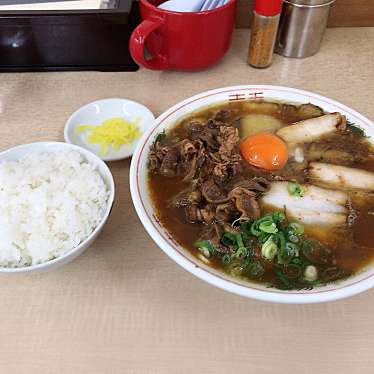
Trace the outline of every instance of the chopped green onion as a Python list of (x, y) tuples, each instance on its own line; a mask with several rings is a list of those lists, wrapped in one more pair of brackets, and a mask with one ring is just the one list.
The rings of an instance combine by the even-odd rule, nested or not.
[(317, 280), (318, 276), (318, 271), (316, 267), (312, 265), (309, 265), (305, 268), (304, 273), (304, 279), (309, 282), (312, 282)]
[(293, 243), (287, 241), (286, 246), (287, 255), (291, 257), (298, 257), (299, 251), (299, 249), (297, 245)]
[(198, 241), (194, 243), (194, 246), (200, 250), (203, 254), (206, 257), (210, 257), (210, 255), (215, 255), (216, 250), (212, 244), (208, 241)]
[(225, 254), (222, 258), (222, 262), (226, 265), (230, 263), (231, 261), (231, 256), (227, 254)]
[(267, 233), (274, 233), (278, 232), (278, 230), (277, 226), (274, 222), (266, 221), (259, 224), (259, 230), (264, 232)]
[(246, 247), (239, 247), (235, 254), (235, 257), (239, 259), (244, 259), (247, 255), (248, 252)]
[(278, 223), (284, 221), (286, 216), (285, 217), (285, 213), (281, 212), (276, 212), (272, 214), (273, 221), (276, 223)]
[(197, 249), (201, 252), (202, 252), (202, 253), (206, 258), (210, 258), (211, 256), (211, 255), (210, 251), (206, 248), (201, 248), (201, 247)]
[(278, 270), (275, 272), (279, 279), (282, 283), (285, 289), (289, 289), (293, 288), (291, 283), (287, 277), (282, 271)]
[(241, 234), (239, 233), (235, 234), (234, 234), (238, 248), (239, 250), (239, 248), (243, 248), (244, 246), (243, 240)]
[(258, 241), (262, 244), (266, 242), (272, 235), (273, 234), (264, 233), (266, 232), (261, 232), (258, 238)]
[(294, 243), (298, 243), (299, 241), (299, 237), (296, 235), (292, 234), (288, 236), (288, 238), (290, 241), (290, 242)]
[(163, 131), (158, 133), (155, 138), (155, 143), (159, 142), (165, 139), (166, 137), (166, 133), (164, 129)]
[(270, 261), (272, 261), (276, 255), (278, 251), (278, 247), (271, 237), (269, 237), (269, 238), (262, 246), (261, 251), (261, 255), (265, 258)]
[(289, 225), (290, 228), (298, 235), (300, 235), (304, 234), (304, 226), (298, 222), (291, 222)]
[(303, 197), (305, 192), (303, 187), (299, 184), (294, 182), (288, 182), (287, 188), (288, 192), (291, 196), (298, 197)]
[(292, 263), (298, 265), (299, 265), (303, 262), (302, 261), (300, 258), (296, 257), (292, 259), (291, 262)]
[(261, 231), (257, 229), (258, 225), (256, 220), (251, 226), (250, 231), (252, 235), (258, 237), (261, 233)]
[(236, 276), (242, 276), (246, 269), (242, 261), (237, 260), (233, 260), (228, 266), (227, 269), (231, 275)]
[(228, 232), (225, 232), (222, 237), (221, 240), (222, 243), (227, 246), (234, 246), (236, 243), (236, 235), (232, 233)]
[(364, 129), (357, 125), (349, 121), (347, 121), (348, 128), (351, 132), (353, 134), (361, 137), (368, 138), (370, 137), (368, 136), (367, 136)]
[(282, 253), (285, 253), (286, 249), (286, 241), (285, 236), (283, 232), (279, 232), (277, 236), (278, 236), (280, 244), (280, 248)]
[(245, 240), (251, 240), (251, 222), (249, 221), (247, 221), (240, 225), (240, 231), (242, 235), (244, 241)]
[(253, 261), (248, 265), (247, 270), (247, 271), (250, 277), (254, 278), (258, 278), (262, 276), (263, 275), (265, 271), (263, 267), (259, 261)]

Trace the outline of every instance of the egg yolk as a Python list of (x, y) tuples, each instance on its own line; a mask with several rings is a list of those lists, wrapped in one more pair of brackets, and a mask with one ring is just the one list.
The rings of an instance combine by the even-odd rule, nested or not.
[(270, 133), (259, 133), (255, 135), (246, 137), (240, 144), (240, 151), (244, 159), (251, 165), (267, 170), (280, 170), (285, 166), (288, 160), (288, 153), (286, 144), (278, 137)]

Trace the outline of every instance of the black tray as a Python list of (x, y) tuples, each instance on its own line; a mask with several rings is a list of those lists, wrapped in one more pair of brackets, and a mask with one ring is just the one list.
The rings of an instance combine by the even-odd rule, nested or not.
[(136, 71), (138, 67), (131, 58), (129, 51), (129, 40), (131, 33), (139, 21), (138, 3), (134, 0), (118, 0), (116, 6), (112, 9), (57, 11), (0, 11), (0, 71), (49, 71), (72, 70), (125, 71)]

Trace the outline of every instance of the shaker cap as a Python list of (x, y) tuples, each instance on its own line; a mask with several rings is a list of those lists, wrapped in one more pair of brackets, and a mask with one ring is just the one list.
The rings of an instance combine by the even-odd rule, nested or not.
[(274, 16), (281, 13), (283, 0), (255, 0), (254, 6), (254, 10), (259, 14), (265, 16)]

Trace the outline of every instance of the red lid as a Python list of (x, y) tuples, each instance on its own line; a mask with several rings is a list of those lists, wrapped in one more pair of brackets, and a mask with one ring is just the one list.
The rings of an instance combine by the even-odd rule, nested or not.
[(283, 0), (255, 0), (254, 9), (258, 14), (265, 16), (273, 16), (281, 13)]

